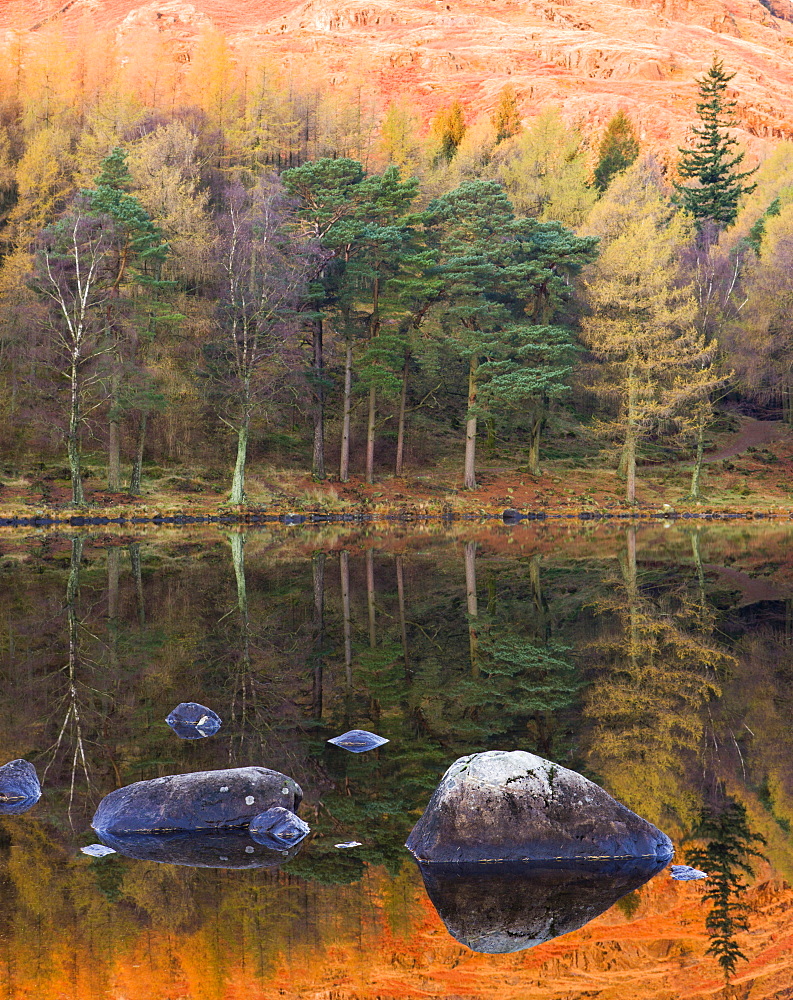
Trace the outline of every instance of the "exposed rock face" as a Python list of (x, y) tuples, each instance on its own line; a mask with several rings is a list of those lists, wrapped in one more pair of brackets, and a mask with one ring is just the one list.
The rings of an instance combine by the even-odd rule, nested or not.
[(274, 850), (255, 842), (245, 829), (227, 829), (211, 831), (190, 832), (110, 834), (101, 830), (102, 840), (121, 855), (137, 859), (184, 866), (208, 868), (248, 869), (279, 866), (298, 854), (299, 844), (290, 849)]
[(294, 780), (279, 772), (262, 767), (247, 767), (173, 775), (135, 783), (110, 793), (100, 803), (92, 821), (92, 827), (106, 839), (105, 835), (181, 831), (203, 831), (247, 827), (253, 817), (264, 810), (276, 805), (295, 811), (302, 800), (302, 790)]
[(16, 759), (0, 767), (0, 815), (11, 815), (24, 813), (37, 803), (41, 796), (41, 790), (36, 771), (33, 765), (24, 759)]
[(379, 92), (382, 103), (403, 94), (425, 115), (459, 97), (473, 114), (489, 111), (506, 82), (516, 87), (525, 117), (532, 118), (549, 102), (561, 103), (569, 120), (583, 120), (597, 132), (618, 109), (625, 110), (638, 125), (643, 143), (674, 156), (693, 118), (694, 80), (716, 55), (738, 73), (733, 83), (744, 140), (758, 152), (766, 140), (793, 136), (793, 3), (789, 0), (568, 0), (560, 4), (541, 0), (398, 0), (132, 0), (5, 0), (0, 6), (0, 32), (13, 28), (25, 32), (56, 24), (76, 33), (87, 23), (114, 34), (122, 52), (137, 59), (155, 44), (181, 64), (188, 64), (208, 27), (225, 33), (235, 51), (245, 58), (264, 57), (322, 85), (340, 87), (365, 79), (368, 86)]
[(520, 951), (576, 930), (613, 905), (617, 900), (645, 883), (666, 866), (666, 860), (644, 859), (622, 859), (607, 861), (585, 861), (481, 864), (419, 865), (428, 895), (451, 935), (458, 941), (474, 951), (493, 954)]
[(667, 836), (580, 774), (524, 751), (491, 751), (459, 758), (447, 771), (407, 841), (407, 846), (420, 862), (458, 862), (511, 861), (604, 858), (655, 858), (668, 860), (673, 855), (673, 845)]

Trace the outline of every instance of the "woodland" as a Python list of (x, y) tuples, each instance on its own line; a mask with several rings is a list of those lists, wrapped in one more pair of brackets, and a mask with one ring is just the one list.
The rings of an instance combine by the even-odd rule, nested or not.
[(700, 79), (689, 145), (665, 161), (642, 149), (630, 120), (620, 111), (598, 135), (572, 126), (556, 106), (523, 123), (519, 95), (507, 85), (491, 115), (470, 122), (458, 101), (424, 123), (399, 99), (377, 114), (361, 92), (323, 94), (282, 81), (271, 67), (236, 63), (220, 37), (208, 35), (187, 67), (163, 62), (154, 77), (132, 67), (82, 61), (54, 34), (6, 65), (0, 91), (0, 458), (6, 494), (21, 498), (33, 475), (69, 489), (44, 489), (41, 503), (85, 506), (87, 480), (102, 501), (144, 495), (151, 482), (168, 480), (174, 489), (220, 488), (233, 506), (267, 502), (267, 490), (250, 487), (252, 469), (278, 484), (286, 471), (300, 470), (316, 481), (375, 481), (455, 467), (463, 490), (477, 489), (477, 450), (530, 478), (539, 478), (548, 441), (585, 465), (612, 468), (627, 502), (634, 503), (643, 460), (686, 462), (690, 498), (699, 498), (707, 436), (726, 401), (748, 413), (793, 419), (793, 355), (788, 337), (793, 219), (793, 144), (781, 141), (760, 165), (746, 165), (735, 140), (730, 68), (715, 60)]

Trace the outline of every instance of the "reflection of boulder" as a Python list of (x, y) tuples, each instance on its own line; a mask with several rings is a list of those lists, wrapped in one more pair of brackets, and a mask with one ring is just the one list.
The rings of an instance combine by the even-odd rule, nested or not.
[(295, 812), (302, 800), (302, 790), (294, 780), (279, 772), (262, 767), (246, 767), (173, 775), (135, 783), (110, 793), (100, 803), (92, 821), (93, 828), (102, 834), (145, 833), (175, 831), (196, 831), (246, 827), (252, 818), (264, 810), (277, 805)]
[(272, 867), (285, 863), (298, 853), (299, 846), (288, 850), (271, 850), (256, 843), (245, 829), (227, 829), (197, 832), (181, 831), (177, 832), (112, 834), (102, 830), (101, 837), (104, 842), (122, 855), (141, 860), (195, 867), (212, 868), (246, 869)]
[(579, 858), (657, 857), (669, 859), (674, 849), (668, 837), (580, 774), (524, 751), (489, 751), (460, 758), (447, 770), (406, 844), (419, 861), (454, 862), (513, 861)]
[(432, 864), (419, 864), (428, 895), (451, 935), (472, 950), (485, 953), (506, 953), (526, 949), (577, 929), (613, 905), (618, 899), (642, 885), (667, 865), (665, 860), (631, 858), (610, 860)]
[(183, 739), (202, 739), (213, 735), (218, 732), (222, 725), (220, 717), (212, 710), (198, 703), (190, 702), (181, 703), (172, 710), (166, 718), (166, 722), (176, 735)]
[(40, 784), (34, 766), (24, 759), (16, 759), (0, 767), (0, 815), (14, 815), (24, 813), (39, 801), (41, 794)]

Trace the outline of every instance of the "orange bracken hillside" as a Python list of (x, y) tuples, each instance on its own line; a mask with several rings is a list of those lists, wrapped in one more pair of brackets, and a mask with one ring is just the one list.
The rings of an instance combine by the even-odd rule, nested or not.
[(0, 7), (0, 32), (10, 39), (31, 33), (31, 41), (50, 25), (68, 32), (97, 28), (112, 33), (125, 53), (137, 53), (155, 40), (184, 62), (201, 33), (214, 28), (226, 36), (234, 51), (249, 57), (268, 56), (299, 78), (339, 86), (361, 80), (373, 85), (383, 104), (394, 95), (409, 95), (427, 115), (451, 98), (460, 98), (472, 116), (491, 109), (500, 90), (508, 81), (519, 91), (525, 116), (531, 118), (547, 102), (562, 102), (567, 117), (597, 131), (619, 107), (637, 123), (645, 143), (663, 152), (681, 143), (692, 116), (693, 78), (718, 54), (729, 68), (739, 70), (734, 83), (745, 141), (756, 154), (775, 139), (793, 137), (793, 0), (444, 0), (121, 0), (5, 0)]

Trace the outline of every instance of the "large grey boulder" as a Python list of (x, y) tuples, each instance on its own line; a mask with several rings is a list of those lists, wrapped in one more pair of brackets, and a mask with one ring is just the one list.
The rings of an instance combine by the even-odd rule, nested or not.
[(489, 751), (460, 758), (447, 770), (418, 823), (412, 830), (406, 846), (420, 862), (472, 862), (634, 857), (671, 858), (674, 848), (668, 837), (581, 774), (524, 751)]
[(451, 935), (473, 951), (492, 954), (520, 951), (576, 930), (610, 907), (620, 898), (646, 882), (666, 865), (666, 860), (633, 858), (583, 861), (506, 862), (490, 864), (419, 864), (428, 895)]
[(100, 802), (92, 821), (93, 828), (100, 833), (121, 834), (184, 831), (199, 831), (247, 827), (253, 817), (276, 805), (295, 812), (302, 800), (302, 789), (293, 779), (277, 771), (257, 766), (245, 767), (174, 775), (138, 782), (111, 792)]
[(23, 759), (16, 759), (0, 767), (0, 815), (14, 815), (24, 813), (39, 801), (41, 794), (40, 783), (34, 766), (29, 762)]

